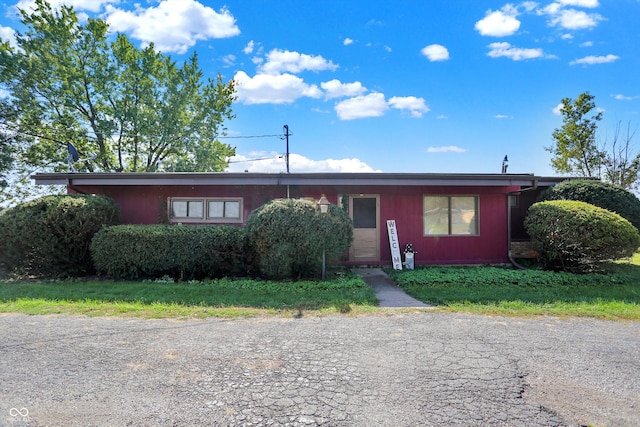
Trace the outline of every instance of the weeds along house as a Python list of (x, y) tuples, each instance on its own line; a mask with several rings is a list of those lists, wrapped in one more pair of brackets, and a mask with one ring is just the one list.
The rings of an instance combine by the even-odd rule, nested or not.
[(476, 264), (509, 262), (511, 256), (518, 256), (518, 242), (528, 240), (523, 224), (527, 210), (541, 191), (566, 179), (558, 177), (542, 177), (529, 174), (436, 174), (414, 173), (42, 173), (34, 175), (36, 184), (65, 185), (69, 193), (102, 194), (113, 198), (120, 206), (122, 223), (139, 224), (165, 223), (178, 224), (230, 224), (243, 225), (252, 211), (270, 200), (289, 197), (318, 199), (324, 194), (330, 202), (347, 210), (354, 223), (354, 240), (349, 252), (347, 263), (353, 265), (391, 265), (392, 258), (386, 220), (395, 220), (398, 242), (401, 250), (410, 242), (414, 248), (416, 264)]

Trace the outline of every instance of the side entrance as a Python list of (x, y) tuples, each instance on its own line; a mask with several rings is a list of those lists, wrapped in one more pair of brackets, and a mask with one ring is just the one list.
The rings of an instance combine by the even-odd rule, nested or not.
[(379, 195), (360, 195), (349, 195), (349, 210), (350, 216), (353, 222), (354, 232), (354, 237), (349, 254), (350, 261), (354, 262), (365, 261), (380, 261), (380, 232), (379, 228), (380, 208), (380, 199)]

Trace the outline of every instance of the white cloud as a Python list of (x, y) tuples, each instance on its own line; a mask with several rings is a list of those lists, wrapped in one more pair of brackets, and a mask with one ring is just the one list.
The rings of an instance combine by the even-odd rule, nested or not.
[(344, 39), (343, 44), (343, 45), (347, 46), (345, 45), (350, 45), (354, 43), (354, 40), (350, 38), (348, 38), (348, 37)]
[(573, 9), (560, 9), (556, 12), (551, 14), (549, 25), (554, 26), (559, 26), (565, 29), (571, 30), (575, 30), (592, 28), (598, 25), (598, 22), (604, 19), (601, 15), (592, 13), (593, 14), (586, 13), (586, 12)]
[(234, 79), (237, 84), (237, 92), (238, 100), (245, 104), (289, 104), (302, 97), (320, 98), (323, 92), (315, 85), (308, 85), (299, 77), (289, 74), (269, 75), (271, 74), (258, 74), (253, 77), (249, 77), (244, 71), (239, 71), (235, 74)]
[(539, 58), (542, 58), (546, 56), (541, 48), (519, 48), (511, 46), (508, 42), (496, 42), (488, 45), (490, 51), (486, 54), (492, 58), (505, 57), (515, 61)]
[(562, 115), (562, 111), (564, 107), (563, 103), (559, 103), (557, 106), (552, 109), (553, 114), (556, 115)]
[(232, 54), (227, 54), (229, 55), (225, 55), (222, 59), (223, 63), (227, 66), (232, 66), (234, 65), (236, 60), (236, 56)]
[(437, 119), (441, 120), (448, 119), (448, 116), (444, 115), (445, 114), (441, 114), (437, 116)]
[(596, 56), (590, 55), (570, 62), (569, 64), (572, 65), (582, 64), (587, 65), (610, 63), (615, 61), (619, 59), (619, 56), (613, 55), (614, 54), (609, 54), (605, 56)]
[(425, 47), (421, 50), (421, 53), (428, 58), (431, 62), (438, 61), (445, 61), (449, 59), (449, 52), (447, 48), (441, 45), (437, 44), (433, 44)]
[(405, 97), (393, 97), (389, 99), (388, 105), (395, 109), (405, 110), (409, 111), (412, 117), (419, 118), (423, 116), (423, 114), (429, 112), (430, 110), (423, 98), (419, 98), (412, 96)]
[(15, 48), (19, 47), (17, 45), (15, 30), (14, 29), (9, 27), (5, 27), (0, 25), (0, 40), (8, 42), (11, 47)]
[(559, 3), (563, 5), (570, 6), (574, 6), (586, 8), (594, 8), (599, 6), (599, 1), (597, 0), (559, 0)]
[(408, 112), (412, 117), (419, 118), (430, 110), (423, 98), (418, 98), (414, 96), (400, 97), (395, 96), (390, 98), (388, 102), (385, 100), (385, 96), (381, 93), (369, 93), (371, 94), (353, 97), (340, 102), (335, 105), (335, 110), (340, 120), (350, 120), (363, 118), (383, 116), (390, 108), (393, 108)]
[(372, 117), (378, 117), (383, 115), (389, 108), (382, 93), (372, 93), (365, 96), (359, 96), (342, 101), (334, 106), (340, 120), (349, 120)]
[(617, 100), (623, 100), (627, 101), (632, 100), (637, 97), (622, 95), (624, 94), (617, 94), (612, 97)]
[(475, 28), (482, 36), (491, 36), (500, 37), (513, 35), (520, 28), (520, 21), (516, 18), (518, 14), (517, 9), (509, 4), (497, 11), (493, 11), (489, 10), (484, 18), (476, 22)]
[(591, 41), (586, 41), (582, 43), (581, 42), (580, 47), (591, 47), (593, 46), (593, 42)]
[[(298, 154), (290, 153), (289, 160), (290, 172), (379, 172), (360, 160), (355, 158), (313, 160)], [(283, 155), (275, 152), (253, 152), (246, 155), (237, 155), (231, 158), (227, 172), (282, 172), (286, 171), (286, 163)], [(259, 159), (261, 160), (250, 161), (253, 159)]]
[(347, 83), (343, 83), (336, 79), (321, 83), (321, 87), (325, 92), (325, 98), (327, 99), (343, 97), (347, 96), (354, 97), (352, 96), (362, 95), (367, 89), (359, 82)]
[(247, 43), (247, 44), (243, 49), (243, 53), (247, 54), (248, 55), (252, 53), (254, 50), (255, 44), (256, 43), (252, 40)]
[[(59, 9), (62, 4), (73, 7), (76, 11), (83, 10), (87, 10), (93, 12), (98, 12), (101, 10), (103, 5), (115, 2), (112, 0), (48, 0), (48, 3), (55, 9)], [(20, 0), (14, 7), (25, 10), (30, 10), (35, 9), (35, 0)]]
[(440, 146), (438, 147), (428, 147), (427, 150), (428, 153), (444, 153), (448, 152), (463, 153), (467, 151), (468, 150), (457, 146)]
[(526, 12), (531, 12), (535, 10), (538, 6), (538, 3), (534, 1), (523, 1), (519, 6), (523, 8)]
[(498, 119), (507, 119), (512, 118), (508, 115), (500, 114), (495, 115), (495, 118)]
[(171, 52), (184, 53), (199, 40), (205, 40), (213, 38), (226, 38), (238, 35), (240, 31), (236, 24), (236, 20), (226, 8), (222, 8), (219, 12), (194, 0), (163, 0), (155, 7), (143, 8), (138, 4), (134, 11), (127, 11), (110, 5), (106, 5), (106, 19), (112, 31), (121, 32), (127, 32), (133, 38), (140, 40), (146, 44), (153, 42), (158, 50), (165, 52)]
[(297, 52), (274, 49), (267, 54), (266, 62), (260, 68), (260, 72), (268, 74), (278, 74), (282, 72), (297, 73), (307, 70), (312, 71), (320, 71), (329, 70), (334, 71), (339, 67), (331, 61), (323, 58), (322, 56), (316, 55), (301, 54)]

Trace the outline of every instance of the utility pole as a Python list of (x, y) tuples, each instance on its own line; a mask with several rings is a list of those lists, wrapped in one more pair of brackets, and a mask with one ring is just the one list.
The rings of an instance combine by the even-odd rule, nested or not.
[(289, 132), (289, 128), (287, 124), (286, 123), (283, 127), (284, 131), (284, 135), (286, 142), (286, 152), (285, 156), (286, 168), (286, 172), (288, 173), (290, 172), (289, 165), (289, 136), (291, 135)]

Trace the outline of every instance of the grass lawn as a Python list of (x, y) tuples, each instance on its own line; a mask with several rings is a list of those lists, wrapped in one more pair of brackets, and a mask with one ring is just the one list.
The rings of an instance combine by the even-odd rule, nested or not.
[(480, 267), (427, 267), (409, 271), (389, 271), (390, 276), (409, 294), (422, 301), (436, 305), (439, 310), (506, 316), (532, 316), (543, 315), (589, 317), (616, 320), (640, 320), (640, 254), (636, 254), (632, 260), (611, 265), (607, 274), (588, 274), (582, 275), (484, 266)]
[[(359, 276), (346, 275), (326, 282), (303, 281), (295, 282), (277, 282), (243, 279), (226, 279), (175, 283), (169, 280), (135, 282), (88, 280), (45, 281), (0, 279), (0, 313), (51, 314), (81, 314), (91, 316), (111, 316), (153, 318), (251, 317), (268, 315), (293, 316), (345, 313), (352, 315), (379, 312), (374, 292)], [(412, 296), (435, 306), (436, 311), (524, 317), (543, 315), (589, 317), (614, 320), (640, 320), (640, 252), (631, 260), (613, 264), (607, 274), (592, 274), (582, 275), (486, 266), (470, 267), (425, 267), (410, 271), (388, 271), (389, 275)]]
[(374, 291), (358, 277), (349, 276), (325, 282), (302, 281), (298, 282), (274, 282), (242, 279), (236, 280), (227, 279), (176, 283), (166, 280), (135, 282), (69, 280), (65, 281), (0, 281), (0, 312), (16, 312), (28, 314), (82, 314), (92, 316), (120, 316), (150, 318), (250, 317), (271, 314), (299, 316), (309, 311), (319, 314), (325, 312), (367, 312), (377, 305)]

